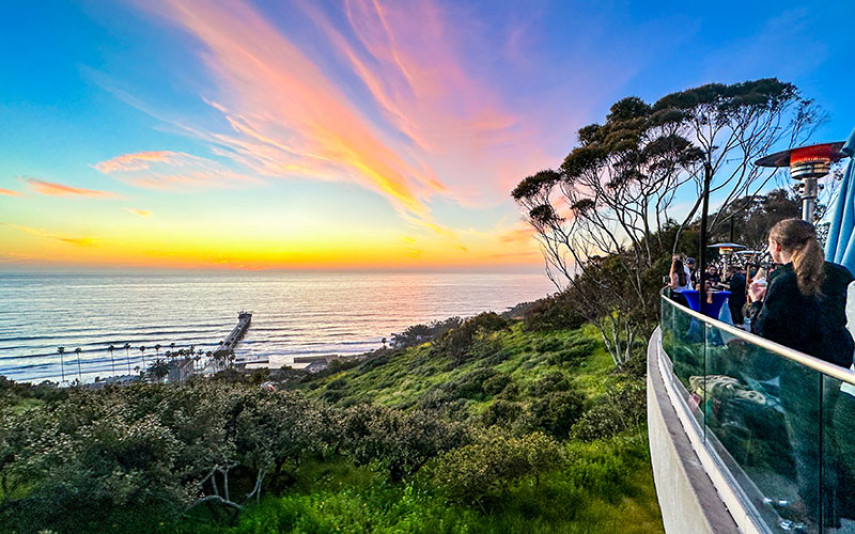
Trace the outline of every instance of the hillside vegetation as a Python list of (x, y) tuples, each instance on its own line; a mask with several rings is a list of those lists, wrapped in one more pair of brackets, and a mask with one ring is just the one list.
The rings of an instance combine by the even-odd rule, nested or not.
[(644, 420), (645, 401), (640, 357), (617, 372), (592, 327), (553, 330), (554, 310), (541, 307), (525, 321), (510, 321), (494, 314), (482, 314), (440, 334), (429, 343), (376, 351), (361, 361), (339, 363), (317, 376), (285, 371), (270, 389), (260, 374), (247, 377), (231, 372), (182, 384), (139, 385), (120, 389), (59, 391), (2, 382), (3, 409), (0, 424), (0, 531), (21, 533), (56, 532), (268, 533), (389, 532), (458, 533), (663, 532), (650, 471)]

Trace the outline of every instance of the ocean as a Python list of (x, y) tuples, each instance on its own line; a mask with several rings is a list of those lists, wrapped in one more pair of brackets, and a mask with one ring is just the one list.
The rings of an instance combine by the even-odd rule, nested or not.
[[(217, 272), (213, 273), (53, 274), (0, 274), (0, 374), (16, 381), (59, 381), (63, 372), (67, 381), (78, 379), (78, 355), (74, 349), (79, 348), (79, 379), (83, 382), (120, 374), (152, 362), (156, 356), (155, 345), (160, 344), (160, 357), (175, 344), (175, 350), (193, 345), (196, 350), (213, 351), (237, 323), (238, 311), (253, 311), (251, 327), (236, 349), (237, 360), (289, 361), (296, 356), (363, 353), (382, 346), (381, 340), (410, 326), (455, 316), (468, 317), (484, 311), (501, 312), (520, 302), (531, 301), (555, 291), (544, 274), (518, 274), (346, 272)], [(63, 365), (56, 348), (64, 346)], [(117, 346), (112, 359), (106, 347)], [(130, 343), (129, 351), (118, 348)]]

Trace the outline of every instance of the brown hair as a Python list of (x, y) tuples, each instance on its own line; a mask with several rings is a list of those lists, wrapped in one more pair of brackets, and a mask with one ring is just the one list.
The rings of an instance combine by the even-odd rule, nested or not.
[(780, 221), (770, 230), (770, 237), (792, 256), (793, 268), (796, 274), (799, 289), (802, 294), (809, 296), (816, 296), (821, 295), (821, 286), (824, 279), (824, 254), (822, 248), (817, 239), (814, 226), (803, 220), (793, 218)]
[(672, 274), (677, 273), (678, 277), (679, 286), (686, 286), (687, 284), (686, 275), (683, 264), (681, 260), (679, 255), (673, 255), (672, 258), (672, 263), (670, 273)]

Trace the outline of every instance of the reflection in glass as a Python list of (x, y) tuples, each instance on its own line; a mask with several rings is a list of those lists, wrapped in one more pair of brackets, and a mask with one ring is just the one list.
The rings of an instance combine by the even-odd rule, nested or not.
[(788, 359), (709, 324), (698, 321), (663, 299), (662, 326), (663, 347), (672, 361), (674, 374), (683, 389), (681, 393), (702, 426), (707, 446), (715, 451), (767, 526), (774, 532), (833, 532), (842, 525), (841, 520), (855, 517), (855, 388)]

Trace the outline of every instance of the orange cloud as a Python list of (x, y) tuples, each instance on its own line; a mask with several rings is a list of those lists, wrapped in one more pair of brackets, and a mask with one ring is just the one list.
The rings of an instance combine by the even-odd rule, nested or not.
[(526, 224), (525, 226), (519, 226), (503, 233), (498, 236), (499, 241), (503, 243), (528, 243), (537, 234), (531, 226)]
[[(470, 29), (479, 27), (477, 21), (460, 20), (463, 14), (447, 15), (429, 0), (401, 3), (376, 0), (347, 0), (345, 6), (349, 27), (344, 30), (337, 28), (315, 3), (303, 1), (303, 8), (365, 85), (388, 121), (416, 145), (423, 160), (432, 170), (454, 185), (445, 191), (459, 201), (469, 204), (480, 204), (504, 199), (509, 188), (528, 172), (546, 159), (539, 130), (530, 117), (523, 113), (512, 111), (494, 89), (495, 84), (478, 78), (473, 74), (481, 61), (473, 55), (465, 57), (464, 40), (472, 36)], [(459, 28), (467, 28), (465, 36)]]
[(19, 196), (23, 196), (22, 193), (6, 189), (0, 188), (0, 195), (19, 197)]
[(252, 8), (241, 3), (192, 2), (181, 0), (163, 0), (159, 2), (139, 2), (140, 9), (153, 11), (196, 38), (205, 48), (203, 59), (215, 80), (219, 95), (216, 99), (208, 99), (209, 104), (226, 118), (232, 131), (212, 132), (188, 128), (188, 133), (203, 138), (216, 146), (215, 152), (266, 176), (302, 176), (318, 179), (354, 181), (385, 196), (399, 212), (430, 221), (426, 200), (444, 187), (429, 168), (414, 155), (388, 138), (386, 130), (371, 123), (341, 89), (341, 83), (328, 78), (311, 59)]
[(107, 174), (118, 171), (135, 171), (149, 169), (152, 162), (167, 162), (172, 161), (181, 154), (175, 152), (167, 151), (150, 151), (138, 153), (121, 155), (99, 163), (93, 166), (102, 173)]
[(91, 247), (96, 245), (96, 239), (88, 236), (75, 237), (71, 237), (29, 227), (4, 223), (0, 223), (29, 234), (40, 237), (52, 239), (82, 247)]
[(30, 187), (34, 192), (45, 195), (54, 196), (78, 196), (94, 198), (113, 198), (118, 196), (111, 192), (79, 188), (32, 178), (26, 179)]
[(151, 216), (152, 212), (148, 210), (132, 208), (126, 208), (129, 212), (136, 215), (140, 217), (147, 217)]

